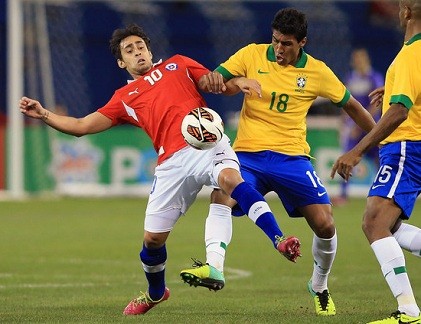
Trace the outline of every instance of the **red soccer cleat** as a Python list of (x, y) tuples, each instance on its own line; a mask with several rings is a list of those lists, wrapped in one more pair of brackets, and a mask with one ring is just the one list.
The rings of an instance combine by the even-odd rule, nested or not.
[(293, 236), (286, 238), (282, 236), (277, 238), (277, 242), (276, 246), (277, 250), (289, 260), (293, 262), (296, 262), (297, 258), (301, 257), (300, 248), (301, 243), (300, 243), (299, 239)]
[(133, 299), (126, 307), (123, 312), (124, 315), (137, 315), (144, 314), (150, 310), (152, 308), (158, 304), (168, 299), (170, 295), (170, 291), (166, 286), (164, 294), (162, 298), (156, 301), (154, 301), (150, 298), (148, 293), (145, 293), (141, 292), (141, 295), (137, 298)]

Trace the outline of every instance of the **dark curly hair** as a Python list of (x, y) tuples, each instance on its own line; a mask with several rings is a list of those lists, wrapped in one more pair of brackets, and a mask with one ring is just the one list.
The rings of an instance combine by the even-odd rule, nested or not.
[(307, 36), (307, 28), (308, 26), (305, 14), (295, 9), (291, 8), (286, 8), (278, 11), (275, 15), (271, 25), (272, 29), (280, 32), (285, 35), (293, 35), (299, 43), (303, 39)]
[(138, 36), (143, 39), (149, 51), (150, 51), (150, 40), (145, 33), (142, 28), (137, 25), (133, 23), (124, 28), (116, 29), (113, 33), (109, 43), (111, 52), (117, 60), (121, 60), (122, 58), (120, 46), (121, 41), (126, 38), (133, 35)]

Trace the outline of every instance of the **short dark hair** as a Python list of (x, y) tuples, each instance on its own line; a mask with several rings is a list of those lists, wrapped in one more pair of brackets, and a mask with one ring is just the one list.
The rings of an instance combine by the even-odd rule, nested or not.
[(133, 23), (124, 28), (118, 29), (114, 31), (110, 40), (110, 49), (112, 53), (117, 60), (122, 59), (121, 51), (120, 46), (121, 41), (126, 38), (133, 35), (142, 38), (146, 45), (149, 51), (150, 49), (150, 40), (145, 33), (141, 27)]
[(288, 35), (293, 35), (297, 40), (299, 42), (304, 39), (307, 35), (307, 20), (305, 14), (295, 9), (291, 8), (286, 8), (278, 11), (275, 15), (271, 25), (272, 29), (278, 31), (283, 34)]

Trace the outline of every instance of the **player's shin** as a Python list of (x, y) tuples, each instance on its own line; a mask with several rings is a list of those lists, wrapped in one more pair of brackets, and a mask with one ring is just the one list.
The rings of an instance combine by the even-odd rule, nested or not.
[(283, 233), (279, 227), (275, 218), (269, 206), (262, 195), (248, 184), (246, 182), (242, 182), (232, 191), (231, 197), (236, 200), (240, 207), (257, 226), (262, 229), (272, 242), (276, 248), (277, 242), (277, 238), (282, 237)]
[(315, 235), (313, 237), (313, 241), (312, 250), (314, 261), (314, 266), (312, 278), (312, 289), (317, 292), (323, 292), (327, 287), (328, 276), (330, 272), (336, 254), (337, 246), (337, 236), (335, 231), (334, 237), (327, 239), (320, 238)]
[(167, 253), (165, 244), (161, 248), (155, 249), (149, 249), (144, 244), (142, 250), (140, 253), (140, 257), (145, 274), (149, 285), (148, 290), (148, 294), (152, 300), (158, 300), (164, 295), (165, 289), (165, 265), (167, 258)]
[(210, 204), (209, 213), (206, 220), (205, 229), (206, 259), (206, 263), (214, 267), (219, 271), (223, 272), (226, 249), (232, 238), (232, 221), (231, 210), (228, 206), (212, 203), (214, 204)]
[(371, 246), (381, 267), (381, 270), (385, 279), (388, 284), (390, 289), (398, 303), (398, 309), (399, 311), (411, 316), (419, 316), (420, 310), (417, 305), (409, 279), (407, 274), (404, 255), (402, 250), (396, 241), (394, 237), (387, 237), (374, 241)]

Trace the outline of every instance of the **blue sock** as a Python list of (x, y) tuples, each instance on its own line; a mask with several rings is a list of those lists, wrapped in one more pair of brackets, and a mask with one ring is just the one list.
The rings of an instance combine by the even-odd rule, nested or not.
[(165, 289), (165, 263), (167, 259), (167, 254), (165, 245), (158, 249), (149, 249), (143, 244), (142, 252), (141, 250), (140, 254), (140, 258), (142, 262), (143, 267), (149, 285), (148, 290), (149, 295), (152, 300), (159, 300), (164, 295)]
[[(273, 243), (276, 248), (276, 236), (284, 236), (275, 218), (263, 196), (260, 193), (245, 182), (241, 182), (232, 192), (231, 197), (236, 200), (239, 205), (244, 212), (247, 213), (248, 217), (253, 220), (258, 227), (261, 228)], [(250, 209), (253, 205), (253, 210)]]

